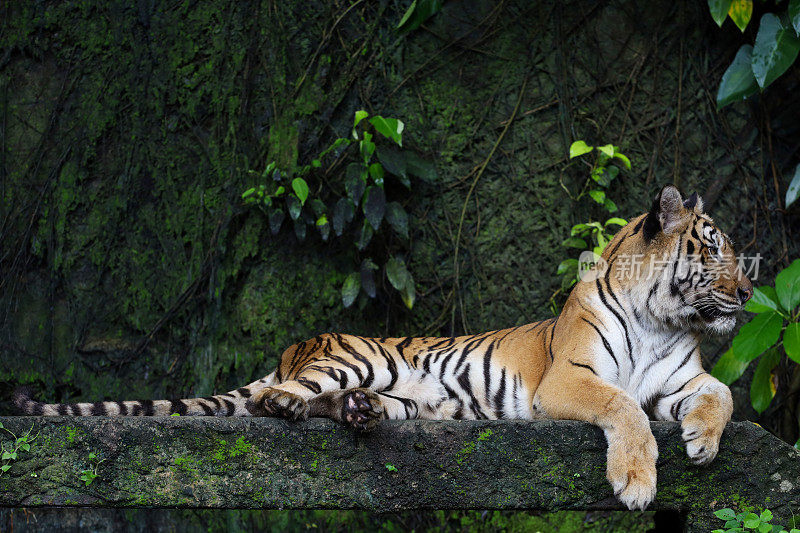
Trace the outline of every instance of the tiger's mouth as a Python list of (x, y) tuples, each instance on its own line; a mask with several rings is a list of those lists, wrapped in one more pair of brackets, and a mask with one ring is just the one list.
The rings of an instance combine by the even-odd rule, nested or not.
[(697, 311), (701, 318), (706, 321), (710, 322), (720, 318), (732, 317), (736, 314), (737, 310), (729, 311), (723, 310), (716, 307), (712, 307), (702, 306)]

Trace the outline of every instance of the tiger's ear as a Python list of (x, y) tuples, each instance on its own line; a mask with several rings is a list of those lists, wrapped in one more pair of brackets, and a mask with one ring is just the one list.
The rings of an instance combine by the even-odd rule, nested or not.
[(677, 188), (672, 185), (665, 185), (655, 198), (650, 211), (646, 217), (643, 229), (645, 241), (649, 241), (659, 233), (671, 234), (677, 230), (682, 224), (686, 212), (681, 195)]
[(693, 210), (697, 215), (703, 214), (703, 208), (704, 206), (702, 198), (698, 196), (697, 192), (693, 192), (683, 203), (683, 204), (686, 209)]

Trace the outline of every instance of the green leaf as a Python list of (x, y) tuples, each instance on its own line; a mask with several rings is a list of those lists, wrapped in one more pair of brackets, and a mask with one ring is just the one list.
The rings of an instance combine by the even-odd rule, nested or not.
[(731, 4), (731, 0), (708, 0), (709, 9), (712, 17), (720, 28), (727, 16)]
[(577, 259), (571, 258), (572, 259), (567, 259), (561, 262), (558, 267), (557, 271), (557, 275), (561, 275), (567, 273), (571, 271), (577, 273), (579, 263)]
[(766, 522), (761, 522), (758, 528), (759, 533), (769, 533), (773, 530), (773, 526), (770, 523)]
[(586, 249), (587, 245), (584, 240), (576, 237), (570, 237), (562, 242), (563, 246), (581, 249)]
[(243, 199), (248, 197), (254, 193), (256, 189), (255, 190), (255, 187), (248, 189), (242, 193), (241, 197)]
[(778, 300), (776, 292), (774, 288), (770, 286), (763, 286), (754, 289), (752, 298), (745, 304), (745, 310), (754, 313), (760, 313), (772, 311), (777, 311), (779, 306), (777, 302)]
[(403, 32), (410, 32), (417, 28), (429, 18), (437, 13), (441, 10), (444, 0), (414, 0), (399, 22), (397, 29)]
[(345, 187), (347, 194), (352, 201), (357, 206), (361, 200), (366, 186), (363, 165), (356, 163), (352, 163), (346, 168)]
[(0, 470), (2, 470), (2, 472), (7, 472), (11, 467), (11, 465), (7, 464), (4, 465), (3, 464), (1, 468), (0, 466)]
[(781, 316), (775, 312), (766, 312), (758, 315), (749, 322), (742, 326), (732, 342), (732, 349), (736, 357), (743, 362), (748, 362), (754, 359), (776, 343), (780, 334), (783, 324), (783, 320)]
[(408, 175), (406, 159), (402, 152), (392, 147), (381, 146), (377, 148), (376, 152), (378, 159), (383, 166), (386, 172), (390, 174), (398, 177), (403, 185), (410, 189), (411, 185)]
[(720, 109), (733, 102), (741, 101), (758, 92), (758, 84), (753, 73), (752, 60), (753, 47), (749, 45), (743, 45), (738, 51), (733, 61), (728, 67), (723, 75), (716, 98), (717, 108)]
[(598, 150), (606, 155), (610, 158), (614, 156), (615, 154), (615, 148), (612, 144), (608, 144), (606, 145), (600, 146), (599, 145)]
[(389, 280), (392, 285), (396, 290), (400, 291), (407, 285), (409, 278), (409, 274), (403, 261), (392, 255), (386, 264), (386, 273)]
[(346, 226), (353, 220), (355, 212), (355, 207), (352, 201), (348, 198), (340, 198), (334, 208), (332, 220), (334, 232), (337, 236), (341, 236)]
[(385, 213), (386, 219), (390, 225), (395, 231), (396, 233), (405, 239), (408, 239), (409, 235), (408, 215), (401, 205), (397, 202), (392, 202), (387, 205), (386, 214)]
[(280, 209), (274, 209), (270, 214), (268, 219), (270, 228), (272, 234), (275, 235), (279, 232), (283, 221), (285, 217), (284, 212)]
[(0, 429), (5, 429), (3, 424), (4, 423), (0, 422)]
[(618, 209), (617, 205), (611, 200), (607, 197), (603, 203), (604, 208), (610, 213), (615, 213)]
[(404, 127), (404, 123), (398, 119), (392, 118), (387, 118), (380, 116), (376, 116), (369, 119), (369, 121), (377, 131), (384, 136), (393, 140), (400, 146), (402, 146), (402, 134)]
[(781, 353), (777, 348), (773, 348), (765, 353), (761, 358), (756, 368), (751, 385), (750, 395), (753, 408), (760, 414), (769, 406), (776, 392), (776, 385), (771, 371), (777, 366), (781, 358)]
[(769, 522), (773, 519), (773, 515), (771, 511), (768, 509), (764, 509), (766, 510), (763, 510), (760, 516), (760, 519), (765, 522)]
[[(619, 168), (615, 165), (611, 165), (606, 168), (606, 173), (605, 173), (607, 180), (610, 185), (611, 180), (612, 181), (618, 176), (619, 172)], [(620, 155), (622, 154), (617, 154)]]
[(367, 111), (363, 110), (357, 110), (354, 115), (353, 130), (354, 136), (356, 139), (358, 138), (355, 132), (355, 129), (360, 122), (369, 115)]
[(788, 15), (794, 28), (796, 33), (800, 36), (800, 0), (790, 0), (788, 7)]
[(569, 154), (570, 159), (577, 157), (592, 151), (593, 147), (588, 145), (583, 140), (579, 140), (572, 143), (569, 150)]
[(342, 287), (342, 301), (345, 308), (347, 308), (351, 306), (357, 297), (361, 287), (360, 274), (356, 272), (353, 272), (348, 275), (345, 280)]
[(300, 215), (302, 208), (300, 202), (296, 196), (290, 196), (292, 195), (286, 197), (286, 202), (288, 211), (290, 216), (292, 220), (297, 220)]
[(366, 189), (365, 198), (363, 205), (363, 211), (367, 219), (374, 230), (378, 230), (385, 213), (386, 207), (385, 194), (382, 188), (375, 186), (371, 186)]
[(613, 217), (609, 219), (604, 223), (604, 227), (606, 227), (612, 224), (617, 225), (623, 228), (626, 224), (627, 226), (627, 221), (624, 219), (617, 217)]
[(306, 182), (303, 178), (297, 177), (292, 182), (292, 188), (295, 193), (300, 201), (301, 205), (304, 205), (308, 197), (309, 193), (309, 188)]
[[(787, 209), (797, 200), (800, 195), (800, 165), (799, 163), (795, 169), (794, 175), (787, 190), (785, 200), (785, 208)], [(800, 0), (797, 1), (800, 3)]]
[(628, 157), (621, 153), (617, 152), (615, 152), (614, 157), (620, 159), (627, 170), (631, 170), (632, 166), (630, 161)]
[(788, 357), (796, 363), (800, 363), (800, 323), (791, 323), (786, 326), (783, 335), (783, 341), (784, 349)]
[(384, 180), (384, 169), (380, 163), (374, 163), (368, 166), (368, 174), (372, 177), (375, 184), (383, 188)]
[(360, 269), (361, 286), (366, 294), (371, 298), (375, 298), (377, 293), (374, 272), (379, 267), (370, 259), (368, 258), (363, 260)]
[(605, 192), (600, 190), (590, 190), (589, 193), (590, 197), (596, 202), (600, 204), (604, 203), (606, 199)]
[(408, 173), (417, 177), (428, 183), (432, 183), (436, 182), (438, 177), (434, 164), (420, 157), (412, 152), (406, 152), (405, 157)]
[(783, 270), (776, 276), (775, 287), (778, 299), (782, 307), (786, 310), (791, 312), (796, 307), (800, 304), (800, 259), (795, 259), (787, 268)]
[(11, 452), (7, 451), (4, 451), (2, 454), (2, 460), (9, 460), (13, 457), (11, 457)]
[(733, 520), (736, 516), (733, 510), (729, 508), (724, 508), (714, 512), (714, 515), (718, 518), (722, 520)]
[(779, 18), (771, 13), (767, 13), (762, 16), (752, 55), (752, 70), (759, 85), (762, 89), (768, 86), (788, 69), (794, 61), (800, 51), (800, 40), (791, 28), (784, 27)]
[(374, 233), (374, 231), (372, 227), (367, 220), (364, 220), (356, 242), (356, 247), (360, 250), (364, 250), (371, 240)]
[(751, 18), (753, 9), (752, 0), (732, 0), (728, 13), (728, 14), (739, 29), (743, 33)]
[(405, 287), (400, 291), (401, 298), (408, 309), (412, 309), (415, 302), (415, 284), (413, 278), (409, 272), (408, 276), (408, 280)]
[(747, 513), (743, 520), (745, 527), (752, 529), (757, 528), (760, 523), (760, 518), (754, 513)]

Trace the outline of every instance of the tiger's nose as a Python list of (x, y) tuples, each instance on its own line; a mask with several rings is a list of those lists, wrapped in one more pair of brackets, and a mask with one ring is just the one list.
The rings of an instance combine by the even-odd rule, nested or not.
[(740, 302), (742, 304), (746, 303), (753, 295), (753, 291), (751, 288), (743, 289), (740, 286), (737, 290), (737, 295)]

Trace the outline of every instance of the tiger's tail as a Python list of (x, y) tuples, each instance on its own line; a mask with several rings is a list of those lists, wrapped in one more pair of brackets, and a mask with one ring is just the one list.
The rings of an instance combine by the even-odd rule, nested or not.
[(17, 389), (13, 397), (13, 403), (22, 414), (40, 416), (168, 416), (175, 414), (183, 416), (226, 416), (241, 417), (252, 416), (245, 406), (247, 399), (259, 389), (276, 384), (277, 380), (274, 372), (264, 378), (245, 386), (223, 394), (200, 398), (165, 400), (145, 400), (107, 401), (87, 403), (45, 403), (33, 399), (29, 388), (24, 387)]

